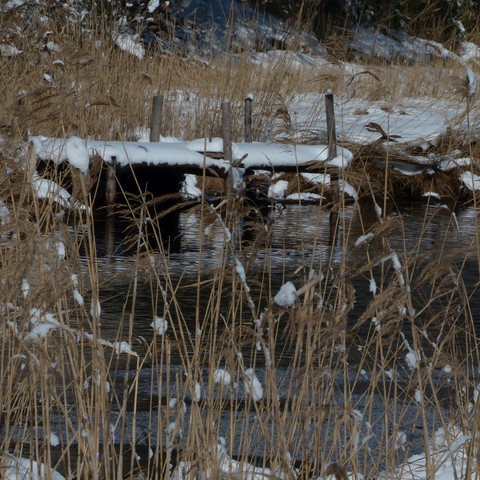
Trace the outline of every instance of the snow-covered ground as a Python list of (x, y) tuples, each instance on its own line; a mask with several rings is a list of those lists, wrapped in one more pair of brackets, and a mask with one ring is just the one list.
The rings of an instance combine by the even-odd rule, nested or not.
[[(344, 97), (336, 98), (337, 136), (340, 141), (361, 145), (374, 144), (380, 140), (386, 152), (404, 151), (405, 147), (415, 146), (424, 150), (436, 142), (441, 135), (453, 128), (458, 136), (476, 138), (478, 119), (473, 114), (468, 127), (465, 113), (466, 105), (445, 100), (434, 101), (427, 98), (405, 99), (397, 104), (385, 106), (385, 102), (351, 98)], [(105, 161), (112, 162), (113, 157), (119, 166), (141, 164), (179, 167), (214, 168), (225, 173), (230, 167), (229, 162), (204, 156), (204, 152), (216, 153), (223, 152), (223, 140), (219, 138), (209, 139), (203, 138), (188, 142), (173, 138), (163, 138), (157, 143), (149, 143), (148, 138), (148, 129), (139, 130), (141, 137), (139, 142), (95, 141), (72, 137), (66, 140), (35, 136), (30, 138), (39, 157), (57, 162), (67, 161), (85, 174), (88, 169), (89, 157), (96, 153), (100, 154)], [(298, 143), (305, 131), (321, 132), (326, 130), (326, 118), (321, 116), (312, 121), (312, 106), (324, 100), (320, 93), (292, 96), (290, 107), (296, 114), (296, 125), (291, 137), (292, 143), (282, 144), (259, 142), (250, 143), (234, 142), (232, 147), (233, 161), (241, 160), (240, 173), (247, 168), (281, 170), (286, 167), (293, 168), (312, 161), (336, 166), (342, 169), (348, 166), (353, 157), (349, 149), (337, 147), (337, 157), (328, 161), (328, 146), (324, 144), (314, 145)], [(433, 165), (440, 171), (447, 171), (459, 166), (470, 165), (472, 158), (462, 158), (459, 151), (453, 151), (448, 155), (438, 156), (431, 154), (405, 155), (411, 165), (394, 164), (393, 168), (406, 175), (419, 175)], [(272, 185), (269, 191), (270, 196), (277, 200), (299, 200), (298, 193), (288, 199), (284, 196), (288, 183), (281, 179), (276, 183), (277, 174), (272, 177)], [(478, 190), (480, 183), (472, 173), (466, 172), (461, 174), (461, 182), (470, 190)], [(188, 177), (185, 186), (185, 192), (194, 197), (201, 194), (192, 178)], [(329, 174), (306, 177), (310, 183), (328, 185), (330, 181)], [(352, 198), (357, 199), (357, 193), (350, 185), (346, 184), (341, 187)], [(321, 197), (311, 194), (302, 194), (302, 200), (315, 201)], [(385, 134), (391, 136), (391, 141), (381, 141)], [(43, 195), (47, 184), (43, 185), (38, 195)], [(66, 198), (62, 198), (60, 202), (65, 203)]]

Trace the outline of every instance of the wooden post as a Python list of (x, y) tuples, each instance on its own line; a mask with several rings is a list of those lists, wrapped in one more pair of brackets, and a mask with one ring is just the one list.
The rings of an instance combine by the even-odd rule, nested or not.
[[(333, 93), (329, 90), (325, 95), (325, 104), (328, 141), (328, 161), (334, 159), (337, 155), (336, 130), (335, 121), (334, 104)], [(330, 215), (330, 242), (332, 246), (337, 242), (338, 224), (338, 216), (339, 184), (338, 174), (336, 171), (332, 170), (330, 174), (330, 182), (332, 189), (332, 209)]]
[(115, 176), (116, 172), (116, 157), (112, 155), (112, 160), (111, 164), (107, 164), (106, 188), (105, 197), (107, 208), (107, 215), (111, 216), (115, 214), (116, 190), (116, 180)]
[(225, 190), (225, 194), (228, 196), (232, 195), (233, 191), (233, 167), (232, 162), (233, 158), (232, 149), (232, 124), (230, 103), (229, 100), (225, 99), (222, 104), (222, 125), (223, 147), (224, 159), (230, 162), (230, 167), (228, 171), (226, 182)]
[(26, 169), (28, 185), (33, 188), (33, 183), (35, 174), (37, 167), (37, 162), (36, 149), (34, 144), (30, 143), (27, 150), (26, 157)]
[(151, 124), (150, 137), (150, 142), (159, 142), (162, 128), (163, 105), (164, 101), (164, 95), (157, 95), (153, 97), (152, 112)]
[(329, 90), (325, 95), (326, 120), (327, 124), (328, 146), (328, 159), (331, 160), (337, 156), (336, 131), (335, 121), (334, 106), (333, 93)]
[(20, 205), (23, 205), (26, 196), (32, 193), (32, 190), (34, 190), (34, 178), (37, 166), (37, 162), (36, 149), (34, 144), (30, 143), (27, 150), (25, 160), (25, 186), (26, 188), (22, 188), (21, 192)]
[(250, 93), (245, 99), (245, 110), (244, 114), (245, 134), (245, 143), (252, 143), (253, 139), (252, 124), (252, 107), (253, 97)]
[(105, 230), (105, 250), (107, 257), (112, 257), (114, 253), (115, 237), (115, 226), (116, 180), (116, 157), (112, 156), (112, 163), (107, 165), (106, 188), (105, 199), (107, 210)]
[(224, 99), (222, 106), (222, 126), (223, 146), (224, 156), (225, 160), (232, 161), (232, 124), (230, 103), (229, 100)]

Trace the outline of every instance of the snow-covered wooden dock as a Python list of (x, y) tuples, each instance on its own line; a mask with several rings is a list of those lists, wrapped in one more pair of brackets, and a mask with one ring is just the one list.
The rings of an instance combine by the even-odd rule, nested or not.
[(352, 153), (346, 149), (338, 147), (336, 157), (328, 159), (328, 145), (309, 145), (250, 143), (232, 143), (232, 161), (224, 159), (223, 142), (221, 138), (195, 140), (190, 142), (173, 141), (165, 142), (152, 142), (88, 141), (75, 137), (63, 139), (36, 136), (29, 138), (35, 148), (35, 154), (41, 159), (58, 163), (67, 162), (84, 173), (88, 170), (90, 158), (98, 154), (108, 165), (115, 163), (119, 167), (140, 165), (179, 171), (183, 173), (201, 173), (206, 169), (214, 169), (218, 175), (225, 177), (231, 166), (245, 170), (266, 169), (276, 171), (290, 171), (328, 167), (346, 168), (353, 157)]

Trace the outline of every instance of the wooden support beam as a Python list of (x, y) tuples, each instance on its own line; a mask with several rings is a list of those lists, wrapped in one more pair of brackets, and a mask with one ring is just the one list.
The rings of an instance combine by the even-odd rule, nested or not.
[(224, 159), (231, 162), (233, 157), (232, 156), (232, 123), (230, 101), (225, 99), (222, 104), (222, 129), (223, 145)]
[(107, 216), (112, 217), (115, 215), (116, 191), (116, 157), (112, 157), (112, 163), (107, 165), (106, 186), (105, 199), (107, 207)]
[(164, 95), (157, 95), (153, 97), (152, 112), (151, 124), (150, 137), (150, 142), (159, 142), (162, 129), (163, 111)]
[(115, 220), (116, 198), (117, 183), (116, 174), (116, 158), (112, 156), (112, 163), (107, 165), (105, 200), (107, 208), (105, 231), (105, 250), (106, 256), (110, 258), (114, 256), (115, 238)]
[(244, 105), (245, 103), (244, 114), (245, 136), (245, 143), (253, 143), (253, 135), (252, 126), (253, 122), (252, 120), (253, 114), (252, 110), (253, 96), (249, 95), (245, 98)]
[(327, 124), (328, 144), (328, 159), (331, 160), (337, 156), (336, 128), (335, 121), (334, 104), (333, 93), (329, 90), (325, 95), (326, 120)]
[(230, 167), (228, 171), (226, 183), (226, 189), (225, 193), (227, 197), (233, 194), (233, 168), (232, 137), (232, 123), (230, 101), (225, 99), (222, 104), (222, 129), (223, 145), (224, 159), (230, 162)]
[[(337, 156), (337, 151), (336, 132), (334, 106), (333, 92), (329, 91), (325, 94), (325, 104), (328, 141), (328, 160), (331, 160)], [(330, 177), (330, 184), (332, 188), (332, 209), (330, 213), (329, 225), (330, 229), (330, 244), (333, 246), (338, 242), (338, 214), (339, 186), (338, 172), (336, 170), (331, 172)]]

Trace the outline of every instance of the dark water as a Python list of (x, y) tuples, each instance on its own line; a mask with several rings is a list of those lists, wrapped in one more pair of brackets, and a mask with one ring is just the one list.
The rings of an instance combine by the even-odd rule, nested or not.
[[(257, 231), (250, 235), (245, 234), (250, 219), (239, 219), (235, 235), (243, 240), (242, 251), (237, 251), (237, 258), (248, 267), (245, 271), (246, 281), (252, 289), (252, 299), (259, 313), (286, 281), (292, 281), (298, 290), (307, 281), (310, 272), (326, 272), (331, 264), (343, 265), (352, 272), (348, 277), (355, 287), (355, 303), (352, 316), (361, 314), (372, 298), (369, 273), (355, 275), (355, 267), (395, 251), (403, 267), (406, 258), (420, 258), (415, 264), (408, 264), (408, 272), (413, 272), (414, 277), (420, 275), (424, 266), (441, 259), (451, 264), (453, 271), (458, 272), (469, 294), (474, 318), (480, 323), (479, 311), (480, 303), (476, 290), (479, 279), (478, 252), (480, 248), (476, 225), (476, 213), (473, 208), (465, 208), (454, 213), (443, 205), (404, 205), (399, 211), (390, 213), (384, 222), (387, 234), (377, 234), (362, 245), (356, 246), (358, 239), (370, 231), (380, 228), (378, 218), (372, 205), (351, 205), (346, 207), (339, 220), (338, 238), (335, 245), (331, 246), (329, 215), (316, 205), (290, 205), (284, 208), (272, 208), (267, 216), (254, 221)], [(167, 257), (153, 250), (150, 257), (161, 277), (166, 270), (173, 281), (185, 286), (195, 283), (199, 274), (205, 276), (223, 266), (226, 232), (219, 219), (204, 228), (208, 235), (200, 235), (200, 213), (183, 212), (163, 230), (174, 235), (170, 244), (172, 250)], [(116, 334), (123, 304), (130, 304), (134, 259), (123, 247), (121, 226), (117, 226), (115, 248), (118, 253), (112, 257), (99, 257), (99, 273), (101, 280), (102, 326), (107, 337)], [(151, 323), (154, 314), (161, 316), (164, 308), (158, 285), (152, 285), (151, 276), (140, 269), (135, 303), (135, 334), (152, 339)], [(197, 300), (196, 287), (180, 289), (177, 293), (186, 321), (194, 328)], [(271, 272), (268, 284), (270, 292), (259, 294), (256, 284), (265, 268)], [(377, 288), (381, 286), (380, 273), (382, 264), (389, 264), (392, 273), (391, 261), (385, 261), (372, 269)], [(96, 233), (102, 254), (101, 238), (105, 234), (103, 220), (96, 225)], [(233, 259), (227, 253), (230, 263), (227, 268), (232, 270)], [(200, 307), (205, 306), (206, 298), (200, 298)], [(388, 240), (388, 247), (382, 242), (382, 238)]]
[[(254, 230), (249, 233), (250, 218), (238, 219), (234, 232), (227, 233), (218, 217), (213, 216), (200, 227), (199, 212), (179, 212), (177, 222), (163, 231), (176, 232), (168, 256), (154, 250), (145, 257), (160, 277), (160, 287), (151, 272), (121, 246), (122, 236), (120, 226), (116, 225), (115, 256), (99, 258), (102, 334), (105, 339), (118, 340), (119, 325), (124, 324), (122, 339), (127, 340), (129, 315), (134, 312), (133, 334), (151, 341), (154, 336), (151, 324), (155, 315), (163, 316), (165, 305), (160, 291), (166, 286), (163, 274), (167, 271), (173, 285), (181, 285), (176, 294), (183, 316), (188, 338), (194, 337), (198, 326), (196, 312), (208, 309), (209, 285), (201, 288), (198, 301), (196, 282), (198, 278), (209, 278), (217, 268), (235, 271), (233, 256), (223, 251), (230, 235), (237, 246), (236, 255), (245, 267), (245, 274), (257, 315), (265, 309), (283, 284), (291, 280), (298, 290), (307, 282), (312, 271), (328, 274), (332, 266), (347, 273), (345, 279), (354, 287), (354, 303), (349, 313), (349, 328), (353, 326), (372, 300), (371, 274), (378, 289), (387, 285), (396, 274), (391, 257), (385, 260), (393, 251), (397, 254), (405, 280), (412, 288), (414, 308), (421, 311), (434, 283), (447, 278), (447, 289), (463, 281), (474, 323), (480, 326), (480, 302), (477, 287), (479, 281), (477, 215), (472, 207), (453, 212), (442, 205), (405, 205), (389, 214), (380, 223), (373, 205), (347, 205), (339, 218), (338, 240), (332, 246), (330, 219), (325, 210), (313, 205), (290, 205), (284, 208), (273, 208), (265, 215), (254, 218)], [(422, 427), (419, 423), (417, 405), (409, 399), (406, 406), (397, 398), (387, 402), (380, 394), (373, 402), (371, 413), (372, 431), (362, 422), (362, 436), (372, 438), (366, 443), (371, 449), (367, 456), (375, 457), (375, 449), (382, 451), (381, 439), (385, 436), (385, 417), (390, 416), (401, 418), (400, 429), (406, 433), (412, 453), (424, 451)], [(151, 403), (164, 405), (169, 397), (182, 395), (173, 386), (161, 381), (166, 375), (162, 368), (146, 366), (141, 370), (135, 419), (139, 431), (147, 431), (149, 425), (161, 424), (157, 410), (149, 411)], [(228, 438), (230, 428), (254, 439), (246, 453), (237, 434), (230, 436), (232, 454), (260, 457), (265, 453), (265, 441), (251, 404), (241, 415), (237, 406), (234, 420), (227, 408), (219, 420), (221, 434)], [(349, 404), (360, 410), (369, 408), (367, 392), (372, 372), (366, 372), (356, 379), (354, 355), (349, 360), (352, 371), (333, 378), (336, 388), (331, 400), (337, 405)], [(291, 374), (289, 367), (294, 351), (280, 343), (276, 347), (276, 372), (281, 404), (286, 404), (290, 397)], [(292, 433), (302, 443), (311, 438), (330, 438), (332, 426), (311, 423), (306, 430)], [(266, 380), (265, 358), (258, 352), (255, 357), (259, 365), (249, 364), (255, 347), (252, 343), (243, 353), (246, 367), (254, 365), (261, 384)], [(247, 304), (236, 320), (228, 319), (229, 284), (226, 280), (224, 312), (227, 322), (251, 325), (253, 319)], [(170, 371), (181, 391), (185, 372), (181, 362), (182, 356), (172, 351)], [(440, 371), (434, 376), (438, 386), (437, 395), (446, 399), (451, 395), (451, 386)], [(405, 378), (386, 380), (386, 389), (409, 384), (411, 371), (404, 367)], [(100, 254), (104, 252), (101, 240), (105, 233), (105, 223), (101, 218), (95, 227)], [(134, 378), (137, 372), (125, 372), (121, 360), (115, 373), (121, 386), (125, 375)], [(443, 272), (432, 281), (421, 282), (426, 267)], [(356, 330), (354, 341), (368, 338), (371, 323)], [(441, 298), (421, 317), (428, 319), (429, 315), (444, 308)], [(267, 291), (259, 289), (259, 281), (265, 271), (269, 272)], [(187, 393), (184, 415), (188, 419), (194, 400)], [(344, 396), (345, 385), (351, 381), (356, 385), (347, 400)], [(428, 410), (426, 416), (428, 423), (433, 426), (438, 412)], [(300, 461), (302, 456), (308, 455), (308, 447), (301, 447), (293, 461)], [(369, 231), (375, 234), (366, 244), (359, 243), (359, 239)], [(241, 388), (236, 397), (237, 405), (247, 401)], [(202, 385), (208, 385), (208, 372), (201, 371)], [(373, 266), (366, 272), (357, 273), (370, 260)], [(210, 326), (201, 324), (204, 336)], [(167, 433), (159, 436), (165, 446)], [(428, 335), (435, 339), (436, 332), (428, 330)], [(136, 273), (135, 301), (132, 293)], [(170, 324), (168, 335), (176, 327)], [(273, 420), (271, 432), (277, 431)], [(134, 418), (129, 412), (127, 423)], [(405, 327), (407, 342), (409, 327)]]

